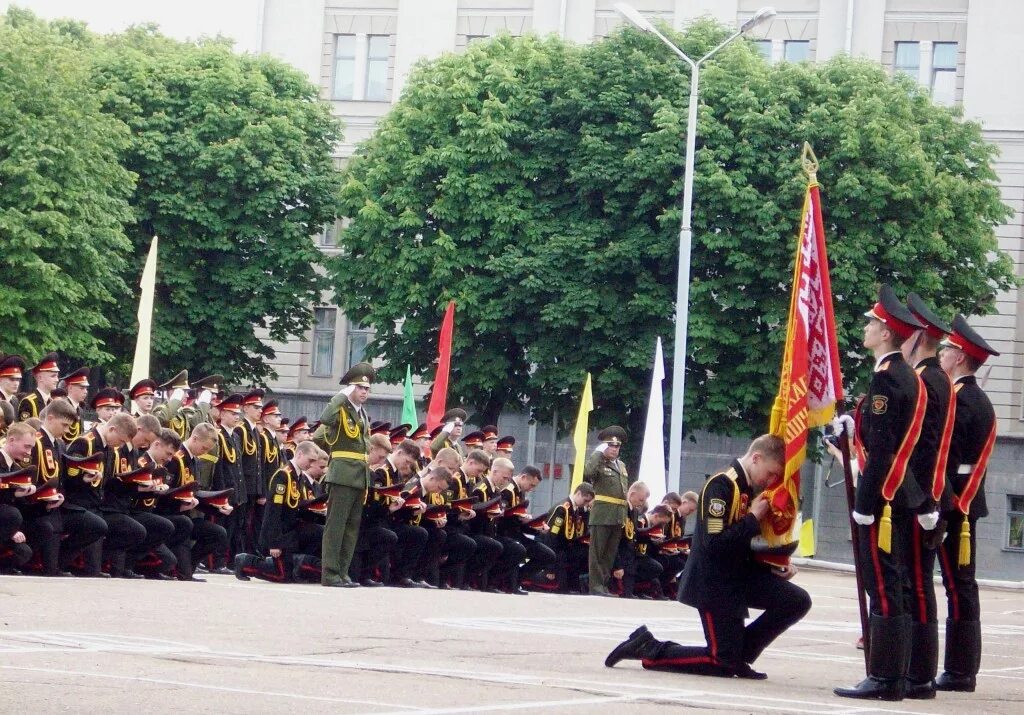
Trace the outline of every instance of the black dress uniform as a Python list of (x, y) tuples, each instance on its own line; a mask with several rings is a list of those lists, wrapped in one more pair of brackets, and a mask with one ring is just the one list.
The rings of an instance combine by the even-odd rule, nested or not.
[[(235, 488), (231, 501), (234, 511), (224, 519), (224, 525), (228, 533), (230, 553), (245, 552), (246, 506), (249, 502), (251, 495), (254, 500), (255, 494), (250, 495), (247, 481), (243, 473), (242, 464), (243, 445), (239, 436), (241, 425), (230, 431), (223, 424), (218, 426), (218, 459), (214, 467), (211, 485), (214, 491)], [(220, 405), (221, 410), (240, 411), (243, 398), (239, 393), (227, 397)], [(222, 559), (220, 554), (215, 554), (215, 567), (223, 567), (226, 563), (226, 556)]]
[(23, 396), (19, 401), (17, 411), (19, 420), (24, 421), (33, 418), (38, 418), (40, 414), (45, 407), (51, 400), (51, 396), (44, 396), (38, 389), (34, 389), (33, 391)]
[[(710, 477), (703, 486), (699, 499), (692, 549), (680, 582), (679, 600), (698, 609), (707, 641), (706, 646), (687, 646), (656, 640), (644, 627), (635, 631), (630, 640), (616, 648), (605, 662), (610, 667), (623, 657), (641, 659), (644, 668), (718, 676), (753, 674), (749, 667), (770, 643), (804, 616), (812, 604), (806, 591), (771, 572), (772, 568), (756, 560), (751, 549), (751, 539), (761, 533), (760, 523), (748, 510), (753, 491), (741, 463), (735, 459), (730, 468)], [(744, 626), (749, 607), (765, 611), (755, 621)]]
[[(389, 579), (390, 560), (399, 544), (399, 538), (393, 526), (388, 507), (390, 499), (371, 489), (367, 493), (359, 526), (357, 541), (349, 571), (349, 577), (354, 581), (367, 585), (374, 586)], [(384, 466), (371, 472), (371, 487), (392, 487), (398, 480), (397, 474), (390, 462), (386, 462)], [(426, 536), (425, 532), (422, 538), (425, 542)]]
[[(244, 504), (240, 503), (238, 509), (238, 519), (244, 526), (243, 550), (252, 553), (256, 552), (261, 518), (263, 511), (257, 500), (265, 498), (264, 471), (262, 443), (257, 427), (243, 417), (235, 431), (241, 443), (241, 449), (239, 457), (248, 500)], [(246, 400), (251, 399), (249, 395)]]
[[(180, 509), (180, 501), (172, 496), (163, 496), (158, 498), (156, 506), (157, 512), (175, 523), (183, 517), (191, 522), (189, 537), (184, 540), (177, 540), (177, 533), (172, 549), (177, 560), (178, 577), (183, 580), (193, 580), (193, 567), (212, 555), (213, 562), (222, 563), (229, 549), (229, 536), (225, 527), (202, 515), (197, 511), (182, 513)], [(165, 466), (167, 473), (164, 481), (171, 489), (198, 481), (199, 460), (191, 453), (186, 445), (182, 444)], [(194, 543), (190, 548), (188, 543), (194, 539)]]
[[(397, 536), (397, 543), (393, 552), (394, 573), (390, 575), (396, 584), (405, 587), (422, 585), (417, 577), (429, 542), (433, 539), (430, 556), (435, 562), (439, 561), (444, 540), (436, 528), (421, 524), (420, 514), (410, 517), (408, 510), (398, 510), (394, 515), (389, 511), (386, 497), (382, 502), (378, 502), (379, 513), (386, 525)], [(386, 459), (382, 466), (373, 472), (371, 478), (376, 486), (391, 486), (405, 481), (395, 468), (390, 459)], [(423, 494), (421, 486), (418, 496), (430, 505), (431, 495)], [(443, 495), (434, 495), (434, 498), (443, 504)]]
[[(941, 536), (936, 529), (926, 530), (917, 518), (912, 523), (906, 562), (911, 587), (906, 590), (907, 610), (911, 620), (911, 637), (910, 660), (907, 673), (907, 698), (929, 697), (937, 671), (938, 645), (937, 609), (933, 578), (937, 540)], [(910, 460), (910, 469), (924, 495), (918, 514), (930, 514), (939, 509), (944, 487), (947, 461), (955, 411), (955, 396), (950, 378), (941, 368), (937, 357), (926, 357), (915, 366), (926, 391), (927, 401), (920, 436)], [(936, 316), (920, 297), (913, 293), (908, 296), (907, 307), (923, 326), (930, 338), (940, 340), (951, 332), (950, 326)]]
[(564, 593), (577, 590), (580, 586), (580, 577), (587, 571), (588, 547), (583, 542), (583, 536), (586, 529), (586, 516), (584, 508), (574, 506), (570, 498), (551, 509), (547, 522), (549, 531), (539, 537), (555, 554), (554, 570), (558, 592)]
[(650, 527), (650, 523), (642, 508), (629, 506), (623, 528), (623, 536), (620, 540), (614, 568), (622, 570), (620, 598), (634, 598), (637, 584), (649, 584), (650, 595), (660, 601), (662, 594), (660, 579), (663, 567), (650, 553), (652, 541), (647, 531)]
[[(15, 543), (13, 538), (21, 529), (24, 520), (21, 512), (16, 505), (23, 501), (15, 496), (16, 488), (0, 482), (0, 570), (16, 569), (31, 559), (33, 549), (26, 543)], [(17, 465), (8, 461), (0, 454), (0, 476), (9, 476), (20, 475), (24, 478), (28, 478), (35, 473), (31, 468), (22, 469)]]
[[(159, 575), (166, 576), (177, 566), (177, 559), (171, 547), (179, 528), (186, 528), (184, 536), (186, 541), (191, 532), (191, 523), (178, 525), (170, 519), (154, 513), (155, 498), (151, 492), (142, 492), (118, 480), (111, 480), (109, 488), (104, 491), (104, 502), (131, 517), (146, 529), (146, 538), (138, 547), (127, 552), (125, 564), (126, 569), (134, 572), (139, 561), (150, 555), (155, 558), (146, 559), (147, 568)], [(130, 443), (115, 450), (115, 475), (125, 475), (139, 469), (148, 469), (152, 472), (162, 468), (154, 463), (147, 453), (142, 453)]]
[[(854, 519), (871, 520), (869, 524), (858, 523), (859, 547), (855, 560), (869, 598), (869, 634), (865, 644), (868, 651), (868, 678), (852, 688), (835, 688), (834, 694), (852, 698), (898, 700), (904, 697), (911, 642), (911, 618), (908, 612), (910, 583), (907, 563), (916, 516), (927, 496), (912, 471), (911, 458), (922, 429), (927, 405), (927, 393), (921, 378), (897, 350), (878, 357), (866, 397), (858, 407), (856, 418), (856, 444), (863, 457), (863, 469), (856, 488)], [(924, 327), (896, 297), (888, 286), (882, 286), (879, 302), (865, 315), (880, 322), (903, 341)]]
[[(500, 540), (507, 538), (512, 539), (524, 549), (525, 553), (526, 563), (522, 565), (521, 569), (517, 569), (511, 589), (514, 590), (519, 587), (521, 577), (533, 580), (552, 565), (555, 560), (555, 554), (546, 544), (535, 537), (531, 538), (525, 533), (523, 523), (518, 517), (502, 519), (498, 526)], [(525, 503), (525, 496), (521, 488), (513, 479), (502, 492), (502, 502), (508, 509)]]
[[(491, 580), (507, 579), (513, 569), (518, 573), (518, 564), (523, 552), (517, 549), (519, 556), (511, 565), (504, 558), (504, 549), (502, 543), (497, 538), (496, 519), (491, 517), (482, 505), (500, 496), (487, 475), (473, 487), (472, 494), (478, 498), (478, 503), (475, 516), (469, 523), (470, 535), (476, 547), (467, 568), (470, 579), (481, 590), (490, 590), (495, 587)], [(453, 479), (460, 474), (458, 469)]]
[[(948, 527), (939, 554), (948, 607), (944, 667), (944, 671), (935, 683), (939, 690), (974, 692), (981, 653), (980, 609), (976, 576), (976, 521), (988, 515), (984, 486), (987, 467), (996, 439), (996, 418), (993, 405), (972, 373), (954, 379), (956, 410), (947, 468), (947, 493), (949, 508), (943, 514)], [(953, 320), (953, 331), (943, 344), (949, 348), (961, 350), (979, 363), (999, 354), (970, 327), (961, 315)]]

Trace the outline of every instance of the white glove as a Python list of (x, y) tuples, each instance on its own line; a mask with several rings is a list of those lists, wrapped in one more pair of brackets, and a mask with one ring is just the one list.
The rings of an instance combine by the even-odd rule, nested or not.
[(356, 386), (354, 385), (350, 385), (339, 391), (346, 396), (350, 396), (354, 390)]
[(172, 400), (176, 400), (180, 401), (184, 399), (185, 395), (185, 391), (181, 388), (177, 388), (172, 391), (170, 398)]
[(831, 423), (835, 435), (840, 436), (844, 435), (851, 436), (855, 433), (855, 425), (854, 418), (848, 414), (845, 414), (834, 417)]
[(855, 522), (859, 525), (865, 526), (869, 526), (873, 524), (875, 520), (874, 515), (866, 515), (853, 511), (852, 516)]
[(452, 434), (455, 428), (456, 424), (453, 420), (445, 424), (442, 431), (448, 434)]
[(595, 449), (595, 451), (604, 454), (608, 447), (608, 443), (602, 442)]
[(212, 391), (204, 389), (200, 394), (197, 400), (198, 403), (203, 404), (209, 404), (212, 399)]
[(918, 514), (917, 519), (922, 528), (926, 531), (931, 531), (935, 529), (939, 520), (939, 511), (934, 511), (926, 514)]

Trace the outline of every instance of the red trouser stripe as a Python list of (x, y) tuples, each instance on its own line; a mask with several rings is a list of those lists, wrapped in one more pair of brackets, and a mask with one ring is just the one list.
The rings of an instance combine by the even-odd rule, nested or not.
[(708, 630), (709, 647), (710, 655), (712, 662), (718, 662), (717, 651), (717, 640), (712, 616), (710, 612), (706, 611), (701, 614), (705, 618)]
[(944, 544), (941, 544), (938, 549), (939, 556), (942, 562), (942, 573), (952, 609), (952, 616), (954, 620), (960, 620), (960, 612), (958, 596), (954, 576), (954, 571)]
[(877, 539), (877, 524), (873, 523), (869, 528), (870, 532), (870, 547), (876, 579), (876, 588), (883, 617), (889, 617), (889, 606), (886, 594), (883, 574), (879, 557)]
[(915, 517), (913, 524), (913, 561), (915, 592), (919, 614), (919, 622), (923, 624), (927, 623), (927, 607), (925, 595), (922, 571), (921, 534), (921, 529), (919, 523)]

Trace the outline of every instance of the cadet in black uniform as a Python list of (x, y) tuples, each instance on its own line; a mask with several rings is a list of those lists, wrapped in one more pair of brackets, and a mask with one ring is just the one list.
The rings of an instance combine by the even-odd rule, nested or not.
[(59, 377), (58, 357), (56, 352), (49, 352), (30, 370), (37, 385), (34, 390), (20, 399), (18, 406), (18, 420), (23, 421), (35, 417), (40, 417), (43, 410), (51, 401), (51, 393), (56, 388)]
[(82, 404), (85, 402), (90, 384), (88, 380), (90, 368), (83, 367), (65, 376), (63, 380), (63, 386), (67, 394), (67, 399), (75, 409), (77, 416), (77, 420), (63, 436), (65, 443), (69, 443), (82, 434), (84, 426), (82, 414)]
[(906, 563), (916, 516), (926, 497), (911, 469), (911, 458), (922, 429), (928, 398), (921, 378), (904, 359), (899, 347), (918, 330), (924, 327), (896, 297), (891, 288), (882, 285), (879, 301), (867, 314), (863, 345), (874, 353), (875, 367), (866, 397), (859, 406), (856, 417), (856, 445), (864, 456), (861, 476), (857, 483), (853, 515), (859, 532), (859, 552), (854, 556), (869, 598), (868, 677), (852, 688), (834, 688), (836, 696), (866, 699), (899, 700), (904, 697), (911, 639), (911, 619), (907, 609), (910, 585)]
[(242, 419), (239, 423), (237, 431), (242, 447), (240, 454), (241, 469), (244, 477), (248, 499), (244, 505), (240, 503), (237, 518), (244, 528), (243, 546), (246, 552), (257, 553), (262, 516), (266, 502), (266, 486), (265, 481), (271, 474), (265, 474), (263, 447), (260, 437), (259, 424), (264, 406), (263, 399), (265, 392), (261, 389), (254, 389), (244, 396), (242, 408)]
[[(503, 519), (498, 525), (499, 537), (510, 538), (523, 547), (525, 553), (526, 563), (515, 570), (509, 590), (520, 595), (528, 592), (520, 586), (522, 577), (532, 582), (555, 562), (555, 554), (546, 544), (536, 537), (548, 530), (546, 521), (535, 528), (526, 526), (533, 518), (532, 514), (526, 513), (515, 517)], [(502, 492), (502, 502), (508, 509), (527, 504), (526, 495), (535, 490), (541, 480), (540, 470), (531, 465), (527, 465), (515, 476)], [(509, 461), (499, 456), (495, 461)]]
[[(624, 658), (641, 660), (644, 668), (715, 676), (760, 679), (767, 677), (750, 667), (769, 644), (806, 614), (811, 604), (809, 594), (789, 581), (797, 570), (792, 565), (784, 570), (770, 567), (754, 559), (750, 540), (761, 533), (761, 521), (770, 513), (769, 503), (762, 493), (755, 498), (754, 492), (778, 481), (783, 474), (785, 447), (781, 439), (770, 434), (755, 438), (745, 455), (734, 461), (729, 469), (709, 477), (700, 494), (692, 550), (680, 581), (679, 600), (698, 609), (707, 639), (707, 646), (686, 646), (657, 640), (643, 625), (608, 655), (604, 665), (612, 667)], [(744, 627), (748, 607), (765, 611), (756, 620)]]
[(10, 405), (16, 419), (17, 417), (18, 398), (17, 394), (26, 366), (24, 359), (17, 355), (8, 355), (0, 358), (0, 401), (6, 402)]
[(949, 453), (946, 482), (949, 507), (944, 513), (947, 531), (939, 553), (948, 606), (944, 669), (935, 684), (940, 691), (974, 692), (981, 653), (980, 609), (976, 577), (976, 522), (988, 515), (984, 491), (987, 464), (996, 442), (996, 416), (990, 400), (976, 380), (975, 373), (988, 358), (1000, 355), (969, 326), (961, 315), (953, 320), (952, 332), (943, 344), (940, 360), (943, 368), (952, 378), (956, 397), (955, 419)]
[(594, 488), (588, 483), (582, 482), (568, 499), (552, 509), (548, 518), (548, 532), (538, 537), (555, 553), (554, 574), (558, 592), (563, 593), (580, 590), (580, 577), (587, 572), (588, 548), (583, 539), (586, 528), (586, 512), (595, 497)]
[(905, 698), (925, 699), (934, 697), (938, 652), (937, 608), (933, 578), (937, 545), (945, 532), (938, 529), (940, 500), (942, 496), (950, 441), (955, 411), (955, 397), (949, 376), (941, 369), (937, 355), (939, 342), (952, 330), (914, 293), (908, 295), (907, 308), (924, 327), (903, 343), (902, 350), (905, 359), (920, 375), (927, 394), (927, 404), (920, 437), (910, 460), (910, 469), (925, 496), (913, 522), (906, 562), (911, 587), (905, 592), (908, 598), (907, 612), (911, 619), (911, 645)]

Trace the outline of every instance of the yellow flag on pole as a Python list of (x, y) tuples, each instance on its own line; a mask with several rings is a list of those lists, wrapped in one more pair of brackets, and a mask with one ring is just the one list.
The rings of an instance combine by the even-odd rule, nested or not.
[(574, 431), (574, 439), (575, 457), (571, 484), (569, 492), (572, 493), (583, 480), (584, 467), (587, 456), (587, 437), (589, 430), (589, 414), (593, 409), (593, 399), (590, 373), (588, 371), (581, 397), (580, 407)]
[(139, 328), (130, 381), (130, 385), (134, 385), (141, 380), (149, 377), (152, 316), (155, 289), (158, 249), (158, 237), (154, 235), (149, 251), (140, 282), (140, 298), (137, 316)]

